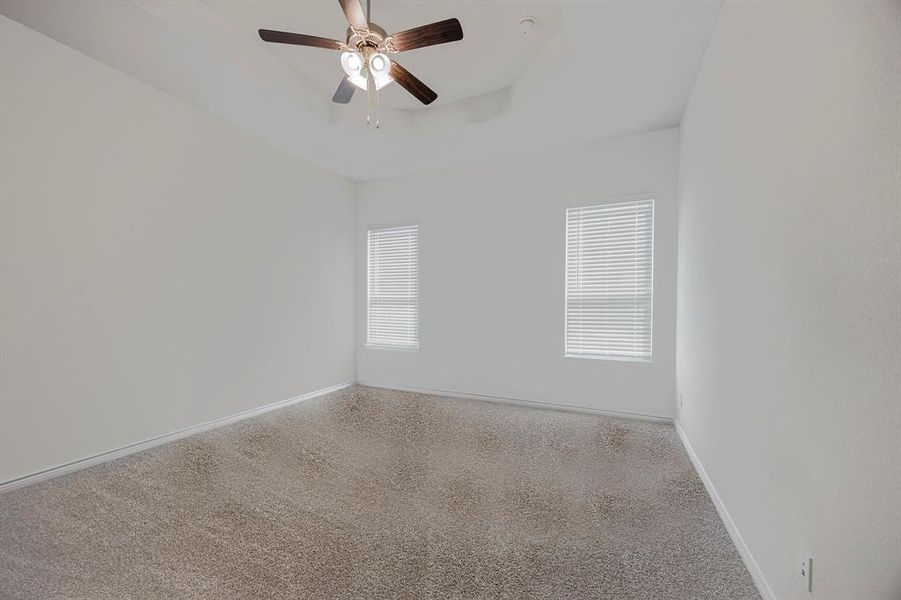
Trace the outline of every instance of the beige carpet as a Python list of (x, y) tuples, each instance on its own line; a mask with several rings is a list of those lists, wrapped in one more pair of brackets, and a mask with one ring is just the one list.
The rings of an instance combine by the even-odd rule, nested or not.
[(0, 598), (287, 598), (476, 598), (733, 599), (760, 598), (671, 426), (356, 387), (231, 426), (0, 496)]

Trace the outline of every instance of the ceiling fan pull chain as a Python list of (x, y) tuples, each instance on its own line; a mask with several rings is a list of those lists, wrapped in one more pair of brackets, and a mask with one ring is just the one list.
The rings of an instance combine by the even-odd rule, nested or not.
[(375, 80), (372, 73), (371, 69), (369, 69), (367, 75), (367, 125), (372, 124), (374, 116), (377, 125), (378, 113), (377, 115), (378, 101), (378, 92)]
[(374, 91), (375, 97), (374, 101), (375, 107), (375, 128), (377, 131), (380, 127), (379, 108), (380, 110), (379, 99), (379, 90), (377, 86), (372, 86), (376, 89)]

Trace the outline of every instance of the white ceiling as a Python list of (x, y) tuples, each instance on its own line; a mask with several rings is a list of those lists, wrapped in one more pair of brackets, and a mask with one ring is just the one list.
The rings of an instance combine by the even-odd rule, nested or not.
[[(329, 102), (341, 76), (338, 53), (327, 50), (262, 43), (255, 34), (262, 27), (342, 39), (346, 25), (337, 0), (0, 0), (1, 13), (261, 137), (312, 163), (355, 180), (388, 177), (612, 136), (678, 125), (719, 11), (721, 0), (641, 1), (579, 1), (373, 0), (371, 19), (391, 32), (455, 16), (464, 29), (463, 41), (398, 54), (397, 60), (439, 93), (438, 101), (424, 108), (395, 83), (381, 90), (380, 131), (365, 126), (365, 94), (357, 93), (349, 106)], [(537, 17), (537, 28), (527, 36), (519, 32), (518, 23), (525, 16)], [(358, 152), (369, 144), (372, 152)]]

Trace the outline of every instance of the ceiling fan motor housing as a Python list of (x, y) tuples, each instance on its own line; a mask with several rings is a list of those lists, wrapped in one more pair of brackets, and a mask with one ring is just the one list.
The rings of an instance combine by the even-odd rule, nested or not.
[(382, 47), (388, 35), (386, 31), (381, 27), (374, 23), (368, 23), (369, 31), (355, 31), (352, 27), (348, 27), (346, 35), (346, 42), (349, 47), (358, 49), (362, 52), (365, 47), (377, 48)]

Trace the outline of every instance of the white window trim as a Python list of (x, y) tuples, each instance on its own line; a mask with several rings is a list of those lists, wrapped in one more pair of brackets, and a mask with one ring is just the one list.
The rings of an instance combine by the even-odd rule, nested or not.
[[(654, 343), (655, 322), (654, 317), (656, 301), (655, 289), (656, 271), (656, 235), (657, 203), (656, 194), (647, 193), (613, 197), (587, 203), (583, 201), (565, 205), (563, 212), (563, 224), (564, 286), (563, 313), (563, 359), (597, 360), (651, 364), (655, 362)], [(572, 354), (567, 351), (567, 309), (569, 297), (569, 292), (566, 278), (569, 266), (567, 242), (568, 225), (567, 212), (572, 209), (627, 203), (652, 200), (654, 206), (651, 227), (651, 281), (650, 346), (650, 356), (645, 358), (616, 355), (598, 355)]]

